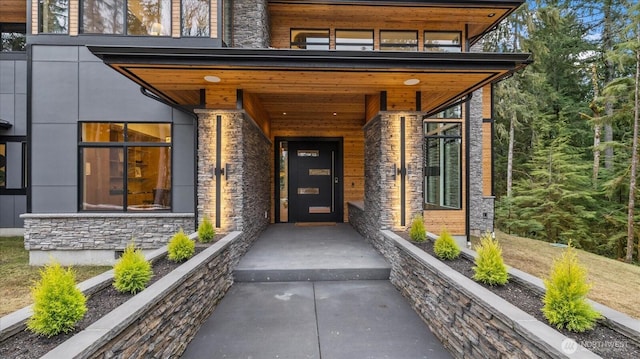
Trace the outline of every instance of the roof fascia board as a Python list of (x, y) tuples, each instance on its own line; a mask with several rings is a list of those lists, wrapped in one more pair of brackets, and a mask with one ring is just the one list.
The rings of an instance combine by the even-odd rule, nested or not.
[(501, 68), (512, 69), (532, 63), (531, 53), (479, 53), (475, 52), (449, 53), (433, 53), (337, 51), (313, 51), (277, 49), (195, 48), (118, 47), (106, 46), (88, 46), (89, 50), (108, 64), (191, 65), (200, 65), (204, 66), (221, 65), (240, 67), (259, 67), (326, 69), (379, 69), (383, 70), (394, 69), (404, 70), (417, 69), (490, 69)]
[(360, 5), (383, 6), (427, 6), (448, 7), (464, 5), (477, 6), (512, 6), (517, 7), (522, 5), (527, 0), (446, 0), (403, 0), (399, 1), (385, 0), (268, 0), (269, 3), (296, 4), (314, 4), (337, 5)]

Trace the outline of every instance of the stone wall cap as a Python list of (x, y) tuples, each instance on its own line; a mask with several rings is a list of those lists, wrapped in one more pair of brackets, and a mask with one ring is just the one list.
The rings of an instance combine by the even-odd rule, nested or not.
[(81, 213), (29, 213), (21, 214), (19, 218), (26, 219), (72, 219), (95, 218), (195, 218), (195, 214), (191, 213), (154, 212), (134, 213), (130, 212), (112, 213), (97, 212), (99, 213), (87, 212), (83, 212)]
[(364, 207), (364, 201), (348, 201), (347, 204), (355, 207), (363, 211), (365, 210)]

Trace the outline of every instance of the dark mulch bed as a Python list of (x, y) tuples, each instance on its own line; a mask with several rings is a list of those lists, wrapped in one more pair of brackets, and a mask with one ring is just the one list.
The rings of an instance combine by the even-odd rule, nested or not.
[[(76, 326), (75, 330), (69, 333), (56, 336), (51, 338), (47, 338), (33, 333), (27, 330), (21, 332), (11, 337), (0, 343), (0, 358), (31, 359), (39, 358), (74, 335), (83, 330), (114, 309), (134, 296), (131, 294), (124, 294), (117, 291), (110, 285), (90, 296), (87, 300), (87, 311), (84, 317)], [(153, 263), (153, 276), (148, 285), (149, 286), (179, 266), (181, 263), (172, 262), (166, 258), (161, 258)], [(204, 250), (209, 244), (196, 244), (196, 254)]]
[[(593, 330), (583, 333), (575, 333), (562, 329), (558, 331), (595, 353), (605, 358), (618, 358), (622, 359), (635, 358), (640, 358), (640, 346), (621, 334), (599, 322)], [(543, 306), (542, 297), (532, 290), (514, 281), (510, 280), (505, 286), (491, 286), (481, 283), (477, 283), (544, 323), (547, 322), (541, 310)], [(461, 255), (458, 259), (443, 262), (470, 279), (474, 274), (473, 269), (474, 263)], [(429, 240), (421, 243), (411, 242), (427, 253), (437, 258), (433, 250), (433, 242)], [(405, 232), (396, 233), (407, 240), (411, 241)]]

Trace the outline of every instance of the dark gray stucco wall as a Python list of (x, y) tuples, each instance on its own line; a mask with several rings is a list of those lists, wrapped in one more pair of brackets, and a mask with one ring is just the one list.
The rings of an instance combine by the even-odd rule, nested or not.
[[(9, 129), (0, 129), (0, 141), (7, 141), (6, 188), (11, 190), (21, 188), (23, 173), (22, 143), (17, 141), (19, 137), (27, 137), (27, 65), (25, 53), (0, 53), (0, 119), (9, 122), (13, 126)], [(0, 193), (0, 228), (23, 228), (23, 220), (18, 216), (26, 211), (27, 198), (25, 194), (16, 194)]]
[(138, 86), (105, 65), (83, 46), (58, 46), (34, 45), (32, 56), (32, 152), (31, 161), (32, 183), (32, 213), (73, 213), (78, 211), (78, 122), (83, 121), (108, 121), (173, 122), (173, 212), (194, 212), (194, 120), (190, 116), (142, 95)]

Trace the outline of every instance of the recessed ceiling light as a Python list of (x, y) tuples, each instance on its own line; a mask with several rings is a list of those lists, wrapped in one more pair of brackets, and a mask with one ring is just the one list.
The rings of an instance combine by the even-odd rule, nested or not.
[(281, 114), (286, 116), (287, 114), (288, 113), (284, 112)]
[(488, 16), (489, 18), (490, 16), (490, 18), (495, 16), (497, 14), (493, 13), (489, 13)]
[(420, 83), (420, 80), (416, 78), (411, 78), (404, 81), (404, 84), (408, 86), (416, 85), (416, 84)]
[(333, 116), (337, 116), (337, 112), (333, 112)]
[(221, 79), (217, 76), (212, 75), (208, 75), (203, 78), (208, 82), (217, 83), (221, 81)]

